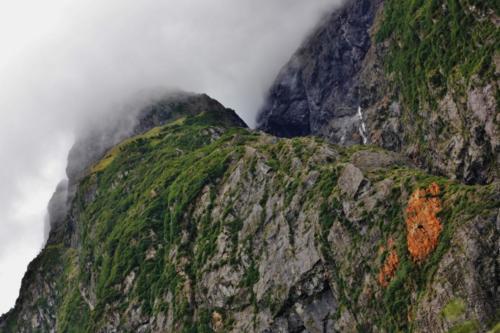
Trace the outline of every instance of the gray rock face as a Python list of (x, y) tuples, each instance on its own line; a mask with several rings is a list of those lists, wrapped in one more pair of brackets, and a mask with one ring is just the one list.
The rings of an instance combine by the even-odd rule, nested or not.
[(370, 30), (373, 24), (376, 14), (382, 3), (382, 0), (350, 0), (342, 8), (331, 15), (307, 40), (282, 70), (271, 89), (267, 101), (258, 118), (258, 127), (266, 132), (285, 137), (312, 135), (320, 135), (328, 137), (333, 143), (351, 144), (362, 143), (360, 132), (362, 120), (357, 108), (363, 105), (361, 74), (371, 45)]
[[(23, 323), (15, 331), (4, 328), (5, 320), (15, 312), (14, 308), (0, 317), (0, 332), (11, 333), (21, 333), (42, 332), (55, 333), (56, 329), (58, 300), (62, 292), (62, 288), (59, 278), (63, 273), (64, 267), (57, 261), (50, 262), (39, 256), (30, 263), (26, 272), (23, 278), (22, 284), (26, 288), (21, 288), (19, 297), (16, 303), (15, 308), (20, 314), (16, 320)], [(60, 256), (64, 253), (58, 248), (54, 248), (47, 251), (47, 256)]]
[[(500, 93), (500, 81), (483, 83), (476, 82), (477, 78), (473, 78), (472, 82), (466, 87), (466, 94), (463, 98), (460, 92), (451, 89), (440, 101), (438, 113), (429, 118), (429, 141), (436, 142), (430, 149), (430, 154), (433, 161), (430, 165), (429, 169), (437, 173), (447, 174), (454, 178), (463, 180), (467, 183), (489, 183), (500, 179), (500, 115), (498, 111), (496, 101)], [(448, 125), (444, 135), (440, 129), (443, 122)]]
[[(258, 116), (258, 128), (269, 133), (283, 137), (289, 137), (313, 135), (323, 137), (336, 144), (348, 145), (369, 143), (377, 145), (389, 150), (403, 153), (417, 165), (435, 174), (443, 175), (471, 184), (485, 184), (500, 179), (500, 132), (497, 100), (500, 93), (498, 75), (493, 78), (480, 78), (474, 75), (468, 83), (464, 78), (450, 77), (444, 94), (435, 96), (434, 106), (422, 101), (418, 110), (411, 110), (405, 102), (393, 73), (387, 72), (386, 65), (392, 49), (399, 41), (389, 39), (383, 42), (376, 42), (376, 34), (384, 19), (382, 0), (349, 0), (342, 8), (335, 12), (317, 28), (283, 68), (270, 89), (265, 103)], [(464, 7), (464, 15), (475, 15), (468, 9)], [(432, 82), (427, 82), (428, 87), (432, 87)]]
[[(495, 325), (498, 300), (499, 213), (497, 204), (499, 189), (491, 186), (470, 187), (424, 173), (411, 167), (396, 155), (368, 147), (352, 149), (335, 146), (313, 138), (281, 139), (262, 133), (215, 124), (200, 129), (197, 122), (194, 129), (187, 124), (163, 128), (157, 136), (143, 136), (127, 143), (112, 168), (89, 175), (82, 180), (68, 215), (68, 228), (60, 230), (62, 235), (53, 233), (51, 241), (31, 265), (15, 308), (0, 319), (0, 332), (66, 331), (73, 327), (82, 327), (82, 332), (180, 332), (188, 330), (223, 332), (265, 332), (302, 333), (415, 331), (420, 332), (444, 332), (467, 324), (484, 333)], [(407, 250), (406, 210), (411, 194), (433, 182), (439, 182), (442, 212), (439, 216), (443, 227), (438, 246), (424, 262), (413, 262)], [(184, 186), (203, 165), (196, 164), (196, 170), (177, 170), (180, 161), (209, 163), (224, 150), (225, 171), (205, 180), (181, 211), (175, 224), (168, 224), (177, 198), (190, 189)], [(380, 283), (380, 276), (389, 251), (395, 251), (399, 260), (387, 286)], [(195, 143), (179, 152), (179, 137)], [(176, 237), (168, 238), (173, 227), (177, 227)], [(207, 149), (211, 143), (221, 144), (215, 149)], [(137, 155), (150, 163), (137, 162)], [(172, 183), (177, 190), (172, 197)], [(173, 176), (164, 170), (180, 173)]]
[(360, 151), (353, 154), (353, 164), (357, 167), (364, 171), (373, 171), (379, 169), (384, 169), (400, 165), (407, 165), (409, 162), (403, 159), (400, 155), (390, 152), (361, 151)]
[[(499, 288), (500, 274), (498, 270), (500, 242), (500, 221), (497, 214), (493, 213), (484, 217), (477, 217), (460, 227), (452, 239), (452, 248), (443, 258), (437, 269), (432, 287), (423, 297), (416, 312), (415, 326), (417, 332), (439, 332), (446, 331), (462, 326), (466, 323), (476, 331), (482, 331), (486, 330), (492, 317), (498, 316), (498, 307), (500, 303), (500, 292)], [(484, 253), (491, 253), (485, 257)]]
[(363, 173), (357, 168), (353, 164), (348, 164), (343, 170), (339, 179), (339, 186), (343, 194), (346, 194), (350, 198), (354, 198), (358, 192), (358, 191), (362, 184), (364, 179)]

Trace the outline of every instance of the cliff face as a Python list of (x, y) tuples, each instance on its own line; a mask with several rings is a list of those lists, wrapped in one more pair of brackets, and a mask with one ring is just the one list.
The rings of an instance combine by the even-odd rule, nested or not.
[(259, 128), (268, 133), (249, 130), (233, 111), (205, 95), (180, 94), (162, 100), (136, 113), (131, 119), (120, 119), (79, 139), (68, 156), (68, 183), (61, 183), (49, 206), (51, 230), (47, 244), (27, 270), (15, 308), (0, 318), (0, 332), (470, 332), (498, 332), (500, 295), (500, 210), (498, 101), (499, 91), (499, 10), (497, 2), (451, 0), (443, 1), (350, 0), (321, 24), (279, 74), (259, 118)]
[(362, 143), (362, 138), (359, 132), (360, 122), (358, 111), (362, 97), (361, 86), (363, 82), (361, 75), (364, 68), (364, 61), (368, 56), (372, 46), (370, 32), (383, 1), (358, 0), (348, 2), (344, 7), (334, 13), (311, 35), (283, 69), (270, 90), (268, 100), (258, 119), (260, 129), (278, 136), (287, 137), (311, 135), (321, 135), (329, 138), (332, 142), (346, 144)]
[(77, 190), (79, 181), (88, 174), (89, 168), (100, 160), (111, 148), (129, 137), (142, 134), (154, 128), (187, 116), (193, 116), (209, 110), (215, 114), (220, 113), (225, 114), (221, 121), (226, 121), (228, 125), (247, 127), (245, 123), (239, 118), (233, 110), (227, 109), (217, 101), (204, 94), (195, 94), (182, 92), (168, 93), (159, 100), (143, 108), (129, 114), (118, 115), (94, 128), (86, 131), (78, 137), (75, 143), (69, 152), (66, 172), (68, 179), (59, 184), (48, 206), (49, 215), (48, 230), (54, 230), (65, 225), (64, 221), (69, 205), (73, 200)]
[(209, 107), (195, 112), (185, 109), (176, 119), (119, 143), (84, 172), (77, 185), (65, 222), (51, 231), (49, 243), (29, 267), (15, 308), (0, 319), (0, 332), (387, 332), (412, 330), (416, 332), (487, 331), (498, 322), (499, 189), (497, 185), (471, 186), (427, 174), (410, 166), (408, 161), (396, 154), (372, 147), (338, 147), (317, 138), (282, 139), (247, 129), (230, 109)]
[(430, 0), (411, 2), (407, 1), (349, 0), (344, 6), (318, 27), (282, 70), (271, 88), (266, 102), (258, 118), (259, 128), (275, 135), (285, 137), (317, 135), (327, 138), (330, 142), (347, 145), (363, 143), (375, 144), (390, 150), (402, 152), (420, 166), (435, 174), (440, 174), (469, 183), (489, 183), (499, 178), (500, 138), (498, 105), (499, 95), (500, 38), (499, 27), (500, 9), (495, 1), (469, 1), (451, 0), (441, 3)]

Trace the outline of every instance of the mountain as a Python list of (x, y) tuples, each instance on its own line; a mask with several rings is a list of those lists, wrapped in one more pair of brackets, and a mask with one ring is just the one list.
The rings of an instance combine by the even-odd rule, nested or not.
[(500, 332), (500, 277), (500, 200), (498, 128), (499, 5), (493, 1), (455, 0), (438, 1), (352, 0), (323, 20), (281, 71), (259, 116), (259, 130), (250, 130), (235, 112), (206, 95), (173, 93), (131, 113), (89, 128), (76, 142), (68, 155), (68, 181), (60, 183), (49, 205), (49, 232), (47, 244), (29, 266), (15, 307), (0, 318), (0, 332), (297, 332)]
[[(498, 257), (499, 185), (472, 186), (424, 173), (400, 156), (372, 146), (339, 147), (315, 137), (283, 139), (248, 129), (235, 113), (203, 95), (197, 95), (167, 121), (141, 123), (145, 131), (117, 144), (81, 173), (64, 223), (53, 226), (47, 245), (28, 268), (16, 306), (0, 320), (0, 332), (324, 332), (413, 330), (417, 332), (442, 332), (448, 329), (490, 329), (498, 320)], [(149, 108), (147, 119), (157, 119), (162, 113), (164, 101)], [(201, 101), (205, 108), (191, 109)]]
[(499, 79), (500, 71), (500, 8), (498, 1), (426, 0), (413, 1), (379, 0), (348, 0), (342, 9), (335, 12), (313, 32), (280, 73), (272, 87), (258, 119), (260, 129), (281, 137), (316, 135), (324, 137), (333, 143), (351, 145), (365, 142), (405, 154), (417, 164), (430, 172), (461, 180), (469, 184), (485, 184), (500, 179)]

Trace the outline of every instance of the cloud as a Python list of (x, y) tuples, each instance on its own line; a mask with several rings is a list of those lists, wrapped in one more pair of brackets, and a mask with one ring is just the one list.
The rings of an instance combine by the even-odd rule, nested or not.
[(324, 13), (332, 9), (341, 0), (106, 0), (71, 1), (67, 0), (9, 0), (0, 2), (0, 42), (5, 50), (0, 56), (0, 243), (0, 314), (12, 306), (26, 265), (40, 248), (43, 237), (43, 223), (46, 205), (56, 185), (64, 176), (65, 158), (76, 132), (84, 125), (124, 110), (141, 96), (173, 88), (207, 93), (229, 107), (234, 108), (251, 127), (266, 90), (279, 70)]

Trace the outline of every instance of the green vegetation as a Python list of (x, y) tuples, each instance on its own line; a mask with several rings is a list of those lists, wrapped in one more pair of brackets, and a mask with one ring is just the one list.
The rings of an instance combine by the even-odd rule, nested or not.
[[(495, 71), (494, 56), (500, 49), (500, 34), (494, 22), (494, 17), (500, 15), (499, 1), (490, 0), (425, 0), (403, 1), (392, 0), (384, 2), (384, 16), (377, 37), (377, 41), (391, 40), (390, 52), (386, 58), (387, 72), (395, 74), (395, 84), (402, 95), (404, 104), (409, 108), (405, 115), (409, 122), (418, 126), (416, 136), (421, 145), (426, 146), (424, 133), (429, 133), (426, 126), (428, 111), (436, 110), (438, 100), (451, 90), (459, 96), (453, 96), (457, 100), (463, 100), (463, 96), (473, 77), (477, 77), (476, 84), (493, 80)], [(439, 136), (446, 130), (447, 124), (442, 122), (440, 128), (435, 129)]]
[(259, 279), (259, 272), (256, 266), (254, 261), (252, 261), (250, 266), (247, 270), (245, 275), (242, 281), (243, 282), (243, 286), (248, 287), (252, 287)]
[[(215, 117), (210, 111), (194, 116), (190, 116), (144, 134), (127, 140), (112, 149), (102, 161), (92, 168), (92, 173), (80, 186), (76, 202), (80, 205), (80, 215), (82, 252), (79, 262), (80, 279), (90, 285), (92, 279), (96, 280), (97, 307), (90, 315), (74, 316), (86, 308), (77, 290), (68, 293), (60, 310), (61, 328), (68, 327), (67, 322), (90, 321), (95, 325), (106, 320), (102, 316), (106, 305), (115, 302), (127, 288), (124, 281), (126, 276), (136, 287), (127, 291), (132, 302), (139, 302), (145, 315), (166, 309), (158, 299), (171, 292), (175, 300), (174, 317), (182, 321), (192, 312), (182, 289), (187, 277), (194, 278), (214, 249), (215, 241), (220, 229), (212, 227), (209, 215), (205, 215), (198, 221), (185, 219), (186, 213), (193, 209), (192, 203), (206, 185), (210, 188), (224, 176), (230, 160), (238, 157), (238, 144), (234, 145), (234, 137), (253, 137), (248, 131), (236, 128), (222, 131), (227, 119)], [(177, 256), (190, 255), (194, 248), (190, 245), (187, 249), (181, 241), (182, 235), (186, 232), (193, 236), (196, 245), (195, 260), (182, 267), (171, 265), (167, 257), (170, 251), (177, 249)], [(90, 192), (97, 193), (97, 199), (89, 203), (82, 200)], [(93, 264), (95, 276), (86, 268)], [(90, 326), (84, 330), (91, 330), (98, 326)]]
[(500, 322), (498, 323), (492, 327), (492, 329), (487, 332), (489, 333), (499, 333), (500, 331)]
[(453, 321), (457, 319), (464, 313), (466, 309), (466, 305), (464, 301), (458, 298), (451, 301), (446, 305), (442, 311), (443, 316), (449, 321)]
[[(372, 262), (366, 263), (357, 271), (353, 271), (351, 258), (359, 257), (367, 245), (360, 237), (360, 226), (350, 222), (342, 205), (342, 197), (337, 186), (337, 180), (344, 167), (340, 164), (332, 171), (323, 170), (316, 186), (316, 190), (323, 198), (319, 206), (319, 223), (321, 227), (321, 233), (318, 237), (319, 246), (330, 265), (338, 290), (341, 308), (348, 309), (353, 313), (367, 313), (375, 310), (379, 315), (373, 317), (373, 322), (389, 331), (413, 331), (413, 325), (411, 321), (413, 298), (415, 294), (419, 297), (424, 296), (426, 290), (432, 281), (439, 263), (445, 253), (449, 250), (451, 239), (461, 222), (490, 212), (499, 207), (499, 203), (495, 199), (495, 189), (491, 186), (468, 186), (419, 171), (401, 167), (378, 171), (367, 176), (370, 181), (393, 180), (389, 196), (383, 202), (378, 202), (376, 208), (368, 213), (363, 212), (366, 208), (361, 199), (355, 208), (365, 220), (359, 224), (380, 230), (383, 241), (380, 245), (386, 246), (388, 238), (394, 240), (394, 248), (399, 258), (398, 269), (387, 287), (382, 289), (382, 298), (371, 298), (369, 307), (357, 305), (358, 298), (362, 291), (359, 287), (363, 281), (350, 278), (352, 282), (346, 283), (346, 277), (357, 277), (366, 272), (371, 272), (376, 276), (388, 253), (387, 248)], [(444, 204), (439, 216), (443, 223), (443, 228), (437, 248), (431, 254), (424, 263), (415, 263), (411, 258), (407, 248), (405, 218), (405, 209), (408, 202), (404, 198), (417, 189), (427, 187), (434, 182), (438, 184), (442, 190), (440, 198)], [(340, 250), (330, 247), (328, 235), (333, 224), (339, 224), (351, 240), (347, 260), (336, 261), (335, 253)], [(460, 300), (453, 300), (443, 311), (443, 315), (450, 320), (465, 310), (465, 304)], [(357, 151), (351, 148), (340, 151), (343, 161), (348, 161), (349, 150)], [(472, 327), (473, 323), (466, 323), (463, 328)], [(337, 234), (340, 227), (336, 227)]]
[[(282, 283), (272, 286), (262, 294), (260, 281), (267, 276), (259, 271), (263, 259), (277, 255), (269, 250), (278, 242), (291, 260), (304, 253), (295, 253), (297, 246), (304, 246), (303, 233), (314, 232), (315, 245), (325, 260), (324, 276), (335, 290), (339, 306), (335, 319), (347, 313), (360, 316), (358, 330), (365, 330), (372, 324), (388, 332), (411, 331), (413, 311), (432, 283), (439, 263), (448, 250), (455, 230), (471, 217), (484, 215), (498, 207), (493, 186), (467, 186), (400, 165), (364, 173), (367, 192), (354, 199), (344, 197), (338, 182), (347, 163), (351, 163), (352, 155), (365, 147), (337, 148), (317, 139), (305, 138), (271, 140), (267, 137), (242, 128), (231, 128), (208, 112), (195, 116), (188, 116), (179, 121), (127, 140), (113, 149), (80, 184), (73, 205), (76, 228), (72, 241), (76, 248), (72, 248), (67, 240), (47, 246), (32, 265), (27, 278), (35, 280), (37, 266), (57, 278), (59, 295), (56, 300), (41, 297), (36, 301), (40, 308), (51, 307), (57, 318), (57, 330), (63, 332), (94, 332), (104, 328), (115, 312), (128, 317), (132, 310), (141, 321), (161, 314), (172, 318), (175, 332), (211, 332), (213, 311), (222, 316), (225, 331), (237, 323), (237, 312), (250, 308), (253, 313), (253, 325), (257, 325), (260, 310), (281, 316), (294, 303), (294, 290)], [(416, 263), (411, 260), (406, 241), (405, 210), (409, 195), (418, 188), (428, 187), (434, 181), (440, 186), (443, 209), (439, 214), (443, 227), (438, 246), (424, 263)], [(217, 278), (223, 279), (228, 275), (238, 280), (225, 289), (228, 307), (216, 307), (206, 284), (207, 273), (221, 274)], [(377, 284), (377, 274), (390, 251), (397, 253), (399, 264), (386, 288)], [(455, 299), (442, 310), (443, 320), (458, 320), (466, 307), (462, 300)], [(476, 327), (477, 322), (464, 322), (454, 327), (455, 333)], [(128, 323), (122, 321), (118, 329), (126, 332)], [(16, 322), (9, 322), (9, 328), (16, 331)], [(333, 237), (340, 241), (341, 247), (335, 247)], [(384, 181), (387, 189), (376, 189)], [(365, 280), (374, 281), (366, 288)]]
[(448, 332), (449, 333), (471, 333), (478, 332), (479, 328), (479, 323), (476, 321), (466, 321), (462, 323), (451, 328)]
[[(405, 100), (412, 110), (416, 110), (425, 102), (432, 104), (432, 99), (435, 94), (446, 90), (448, 77), (452, 77), (456, 72), (467, 81), (476, 73), (483, 77), (492, 77), (494, 73), (494, 64), (492, 60), (494, 53), (500, 46), (500, 37), (494, 24), (489, 9), (493, 10), (496, 15), (500, 15), (500, 7), (497, 1), (455, 0), (438, 1), (434, 0), (399, 1), (391, 0), (384, 4), (384, 18), (377, 36), (379, 41), (390, 38), (394, 40), (393, 47), (388, 62), (388, 69), (397, 74)], [(479, 16), (486, 15), (484, 19)]]

